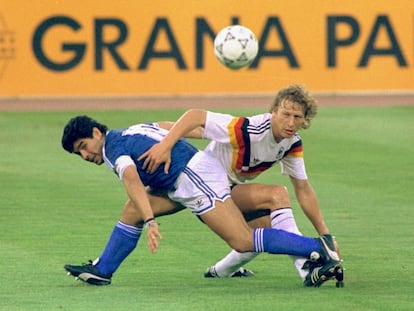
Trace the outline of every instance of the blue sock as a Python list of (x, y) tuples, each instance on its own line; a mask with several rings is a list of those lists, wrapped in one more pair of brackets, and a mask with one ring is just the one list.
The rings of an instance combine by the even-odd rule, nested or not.
[(303, 236), (282, 230), (280, 230), (269, 228), (261, 228), (253, 230), (254, 246), (254, 252), (266, 252), (274, 254), (285, 254), (308, 258), (313, 251), (321, 252), (321, 245), (313, 238)]
[(137, 244), (140, 237), (142, 231), (142, 227), (137, 227), (125, 224), (123, 222), (119, 221), (115, 227), (109, 239), (96, 267), (102, 275), (110, 276), (114, 273), (123, 261), (135, 248)]

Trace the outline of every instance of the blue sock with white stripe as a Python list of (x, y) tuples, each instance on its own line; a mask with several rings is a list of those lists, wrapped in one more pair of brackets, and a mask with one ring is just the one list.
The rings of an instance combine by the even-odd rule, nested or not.
[(253, 231), (254, 245), (254, 252), (266, 252), (274, 254), (286, 254), (308, 258), (313, 251), (321, 252), (321, 245), (313, 238), (303, 236), (282, 230), (267, 228), (260, 228)]
[(100, 273), (107, 276), (111, 276), (117, 269), (123, 261), (135, 248), (142, 232), (142, 227), (137, 227), (129, 225), (119, 221), (115, 227), (103, 252), (99, 259), (99, 261), (96, 266)]

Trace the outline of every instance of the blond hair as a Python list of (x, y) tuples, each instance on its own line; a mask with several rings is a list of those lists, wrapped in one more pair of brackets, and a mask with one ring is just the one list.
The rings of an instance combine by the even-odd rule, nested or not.
[(279, 91), (274, 99), (270, 108), (270, 112), (276, 110), (280, 107), (281, 103), (287, 100), (288, 101), (298, 104), (303, 107), (305, 121), (301, 127), (304, 129), (306, 129), (310, 127), (311, 120), (316, 116), (317, 112), (317, 103), (315, 98), (307, 91), (303, 85), (297, 84), (292, 84), (280, 90)]

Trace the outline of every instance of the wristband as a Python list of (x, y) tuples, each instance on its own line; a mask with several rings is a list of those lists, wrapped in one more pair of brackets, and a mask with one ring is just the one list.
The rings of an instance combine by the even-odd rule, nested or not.
[(151, 227), (153, 227), (159, 224), (154, 220), (156, 219), (152, 217), (152, 218), (147, 219), (144, 223), (144, 227), (146, 228)]

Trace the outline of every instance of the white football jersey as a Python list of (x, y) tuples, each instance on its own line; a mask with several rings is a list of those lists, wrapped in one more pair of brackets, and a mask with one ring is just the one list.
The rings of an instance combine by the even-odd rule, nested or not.
[(204, 151), (219, 159), (226, 171), (232, 183), (241, 183), (256, 177), (262, 172), (280, 162), (282, 174), (288, 175), (298, 179), (307, 179), (303, 156), (303, 151), (301, 137), (296, 133), (292, 138), (284, 139), (279, 143), (276, 142), (272, 133), (271, 124), (271, 114), (267, 113), (250, 117), (235, 117), (231, 115), (211, 112), (208, 112), (203, 136), (211, 141)]

